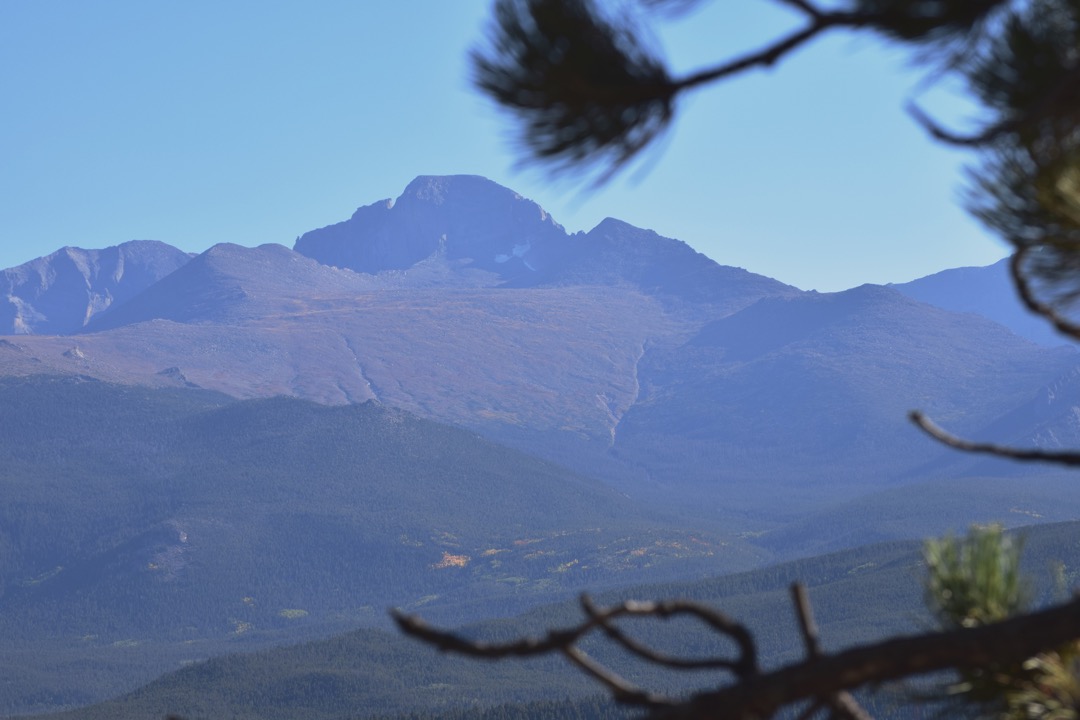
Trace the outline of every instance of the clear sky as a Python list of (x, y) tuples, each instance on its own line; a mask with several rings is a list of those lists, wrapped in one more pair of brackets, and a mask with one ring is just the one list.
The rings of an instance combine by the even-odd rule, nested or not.
[[(957, 204), (965, 156), (932, 143), (902, 110), (918, 79), (904, 56), (869, 39), (840, 34), (799, 53), (778, 67), (706, 89), (682, 103), (673, 132), (637, 167), (595, 192), (551, 181), (535, 170), (517, 170), (507, 121), (469, 86), (466, 51), (483, 37), (489, 0), (403, 0), (399, 2), (222, 0), (154, 1), (2, 0), (0, 18), (0, 268), (13, 266), (68, 245), (97, 249), (133, 239), (157, 239), (194, 252), (219, 242), (291, 244), (302, 232), (348, 218), (356, 207), (397, 195), (416, 174), (482, 174), (538, 202), (570, 231), (587, 230), (609, 215), (684, 241), (721, 263), (740, 266), (807, 289), (837, 290), (867, 282), (900, 282), (955, 266), (989, 264), (1006, 254), (1003, 245), (985, 233)], [(658, 41), (674, 68), (688, 71), (754, 45), (796, 20), (768, 0), (714, 1), (703, 10), (661, 25)]]

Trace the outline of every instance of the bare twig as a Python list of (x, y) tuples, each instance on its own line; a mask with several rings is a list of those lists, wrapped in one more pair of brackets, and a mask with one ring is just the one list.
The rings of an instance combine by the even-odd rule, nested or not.
[(776, 0), (776, 2), (794, 7), (812, 18), (816, 18), (821, 17), (825, 12), (805, 0)]
[(745, 71), (754, 67), (770, 67), (786, 55), (827, 30), (839, 27), (857, 28), (870, 23), (872, 19), (870, 15), (858, 13), (839, 12), (823, 13), (803, 2), (789, 0), (788, 4), (794, 5), (805, 11), (813, 19), (810, 24), (769, 46), (760, 50), (696, 73), (673, 83), (676, 89), (682, 91)]
[[(650, 662), (679, 669), (727, 669), (741, 679), (758, 673), (756, 646), (748, 629), (715, 610), (701, 604), (688, 601), (647, 602), (629, 601), (604, 609), (597, 609), (586, 595), (580, 600), (588, 617), (586, 621), (570, 628), (550, 631), (543, 638), (526, 638), (503, 644), (476, 642), (432, 628), (419, 617), (406, 615), (395, 610), (390, 613), (403, 632), (425, 641), (441, 650), (483, 658), (496, 658), (539, 655), (564, 650), (595, 629), (600, 628), (620, 646)], [(622, 633), (611, 621), (623, 616), (641, 616), (665, 619), (680, 615), (694, 617), (703, 621), (719, 634), (729, 637), (739, 646), (739, 655), (735, 660), (719, 658), (691, 659), (669, 657), (643, 645)]]
[(920, 411), (909, 412), (909, 419), (921, 429), (936, 440), (952, 448), (969, 452), (992, 455), (1003, 458), (1026, 461), (1042, 461), (1069, 466), (1080, 466), (1080, 452), (1062, 451), (1049, 451), (1037, 449), (1022, 449), (990, 443), (974, 442), (952, 435), (935, 424)]
[(791, 591), (800, 629), (807, 651), (807, 655), (811, 658), (818, 657), (821, 653), (817, 627), (813, 617), (808, 595), (805, 587), (802, 583), (796, 582), (791, 585)]
[[(581, 602), (583, 609), (588, 617), (596, 622), (608, 637), (629, 652), (656, 665), (682, 670), (711, 669), (723, 669), (731, 671), (740, 676), (756, 671), (752, 660), (748, 661), (745, 653), (735, 660), (724, 658), (706, 658), (700, 659), (680, 658), (661, 653), (639, 642), (627, 635), (609, 620), (620, 613), (598, 609), (587, 595), (582, 595)], [(691, 605), (685, 602), (678, 604), (688, 611)], [(696, 606), (692, 614), (698, 615)], [(721, 634), (730, 635), (724, 629)], [(749, 639), (749, 632), (744, 636)], [(752, 643), (749, 647), (752, 653)]]
[[(806, 588), (802, 583), (796, 582), (791, 585), (791, 592), (801, 633), (807, 650), (808, 659), (813, 659), (821, 656), (820, 642), (817, 628)], [(873, 720), (847, 691), (840, 691), (829, 697), (826, 702), (813, 705), (808, 709), (808, 717), (826, 704), (833, 710), (836, 716), (850, 720)]]
[(1019, 127), (1020, 123), (1014, 120), (1003, 121), (990, 126), (977, 133), (968, 135), (960, 134), (946, 129), (930, 117), (915, 102), (908, 102), (905, 106), (906, 111), (924, 130), (935, 139), (946, 144), (965, 147), (977, 147), (986, 145), (1006, 134), (1014, 131)]
[[(1067, 72), (1043, 94), (1028, 105), (1024, 112), (1003, 119), (974, 134), (964, 135), (947, 130), (931, 118), (913, 102), (906, 103), (905, 109), (925, 131), (938, 141), (961, 147), (976, 147), (985, 146), (1011, 133), (1017, 133), (1049, 120), (1060, 127), (1062, 119), (1069, 128), (1075, 125), (1074, 100), (1080, 84), (1080, 65)], [(1067, 108), (1062, 118), (1063, 106)]]
[(848, 720), (873, 720), (873, 718), (863, 709), (849, 692), (845, 691), (840, 691), (834, 695), (830, 701), (830, 705), (838, 717)]

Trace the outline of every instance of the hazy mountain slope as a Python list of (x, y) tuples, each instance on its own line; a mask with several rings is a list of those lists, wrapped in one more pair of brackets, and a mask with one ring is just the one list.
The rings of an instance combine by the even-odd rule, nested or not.
[(127, 304), (87, 324), (86, 332), (95, 332), (156, 319), (185, 323), (207, 323), (238, 324), (250, 320), (310, 310), (310, 304), (325, 296), (340, 298), (372, 288), (371, 282), (351, 272), (338, 270), (319, 264), (280, 245), (268, 244), (251, 249), (231, 244), (219, 244), (197, 256), (178, 271), (151, 286)]
[[(174, 672), (118, 700), (78, 711), (77, 716), (86, 719), (151, 717), (171, 712), (193, 720), (225, 716), (248, 719), (353, 718), (540, 699), (579, 697), (595, 694), (598, 687), (560, 658), (492, 663), (447, 656), (402, 636), (365, 630), (303, 645), (217, 659)], [(625, 599), (681, 597), (708, 603), (753, 629), (759, 644), (759, 659), (766, 668), (797, 656), (801, 648), (786, 586), (794, 577), (804, 578), (819, 609), (821, 633), (832, 648), (889, 634), (915, 630), (913, 618), (920, 618), (920, 588), (912, 577), (918, 560), (916, 543), (868, 548), (745, 574), (680, 583), (632, 587), (600, 595), (601, 604)], [(708, 656), (729, 654), (731, 649), (695, 623), (672, 620), (662, 623), (633, 623), (634, 635), (678, 655)], [(539, 634), (549, 627), (566, 627), (581, 620), (580, 606), (572, 601), (558, 605), (540, 607), (515, 618), (480, 623), (469, 628), (472, 635), (504, 641), (521, 634)], [(678, 684), (708, 682), (700, 673), (662, 676), (651, 673), (637, 678), (658, 690), (674, 690)], [(586, 643), (587, 653), (601, 661), (633, 667), (602, 641)], [(834, 613), (829, 605), (842, 598)]]
[[(986, 427), (1077, 366), (1078, 358), (1070, 349), (1046, 350), (1019, 338), (992, 322), (935, 309), (882, 287), (865, 286), (841, 293), (763, 300), (739, 313), (711, 324), (678, 350), (652, 356), (640, 367), (642, 393), (619, 427), (615, 450), (622, 456), (653, 464), (654, 477), (681, 491), (705, 487), (719, 506), (762, 506), (779, 485), (792, 490), (785, 498), (806, 508), (829, 501), (838, 487), (881, 485), (943, 453), (942, 448), (909, 425), (906, 411), (919, 407), (952, 431), (967, 434)], [(698, 469), (688, 473), (683, 457), (697, 457)], [(1012, 440), (999, 434), (984, 439)]]
[(1024, 473), (1015, 473), (1010, 477), (976, 476), (940, 476), (932, 480), (883, 489), (808, 515), (762, 535), (755, 543), (774, 551), (778, 558), (800, 557), (835, 551), (857, 544), (922, 538), (962, 532), (972, 524), (1000, 524), (1006, 527), (1017, 527), (1034, 523), (1057, 523), (1080, 517), (1080, 488), (1075, 473), (1029, 466)]
[(655, 302), (637, 293), (601, 288), (572, 288), (557, 292), (535, 289), (495, 295), (471, 291), (387, 291), (316, 301), (283, 315), (263, 317), (236, 325), (156, 320), (72, 338), (22, 338), (0, 346), (0, 364), (8, 374), (50, 372), (81, 374), (118, 382), (164, 385), (189, 383), (243, 397), (290, 394), (331, 404), (373, 399), (435, 419), (477, 428), (509, 426), (535, 431), (566, 431), (608, 442), (613, 428), (637, 395), (635, 368), (647, 345), (686, 335), (686, 324), (664, 314)]
[(133, 241), (101, 250), (87, 250), (69, 247), (19, 266), (0, 271), (0, 334), (68, 334), (80, 331), (91, 320), (118, 306), (188, 262), (190, 255), (166, 244), (155, 241)]
[[(217, 394), (184, 390), (155, 391), (72, 379), (34, 378), (0, 382), (0, 497), (0, 610), (0, 664), (18, 666), (21, 675), (50, 678), (59, 703), (120, 691), (163, 671), (179, 659), (219, 654), (242, 638), (258, 646), (384, 620), (382, 607), (418, 605), (450, 618), (524, 607), (589, 586), (698, 573), (705, 567), (749, 567), (765, 555), (735, 538), (686, 525), (674, 529), (665, 519), (599, 483), (455, 429), (371, 404), (329, 407), (289, 398), (236, 402)], [(0, 687), (7, 708), (27, 708), (37, 702), (42, 686)], [(127, 661), (103, 662), (119, 648), (130, 648)], [(61, 677), (52, 676), (61, 657), (73, 664)]]
[(680, 310), (706, 309), (715, 315), (734, 312), (763, 297), (787, 297), (801, 294), (798, 289), (743, 269), (720, 265), (679, 240), (664, 237), (651, 230), (640, 229), (616, 219), (607, 218), (587, 233), (573, 236), (571, 259), (545, 274), (544, 282), (559, 284), (630, 284), (669, 302), (676, 301)]
[[(506, 661), (493, 664), (443, 656), (406, 638), (363, 631), (326, 640), (252, 655), (225, 657), (173, 673), (126, 697), (78, 712), (80, 718), (137, 718), (177, 712), (193, 720), (216, 717), (332, 719), (412, 712), (433, 714), (449, 706), (479, 707), (515, 700), (579, 697), (596, 691), (567, 663)], [(807, 585), (823, 644), (830, 651), (894, 635), (924, 632), (932, 623), (924, 608), (918, 542), (874, 545), (743, 573), (682, 583), (633, 587), (599, 595), (600, 605), (628, 598), (686, 598), (713, 606), (752, 629), (764, 668), (803, 658), (804, 652), (787, 588), (797, 578)], [(1075, 541), (1078, 525), (1074, 523), (1025, 528), (1025, 565), (1034, 582), (1037, 603), (1049, 602), (1055, 592), (1051, 562), (1064, 563), (1069, 574), (1080, 561)], [(634, 636), (677, 655), (714, 656), (732, 652), (693, 622), (633, 623)], [(494, 620), (469, 628), (475, 636), (506, 640), (520, 633), (536, 635), (551, 627), (565, 627), (580, 620), (580, 609), (573, 603), (539, 608), (512, 620)], [(653, 689), (667, 690), (688, 681), (704, 687), (711, 677), (654, 673), (634, 678)], [(590, 655), (606, 662), (619, 662), (608, 644), (596, 642), (586, 645)], [(871, 706), (876, 709), (906, 700), (904, 694), (884, 689)]]
[(1068, 339), (1053, 330), (1049, 323), (1028, 311), (1018, 299), (1008, 269), (1009, 257), (985, 267), (967, 267), (951, 269), (905, 283), (889, 285), (894, 289), (914, 299), (952, 311), (978, 314), (1007, 327), (1013, 332), (1034, 342), (1051, 347), (1069, 343)]

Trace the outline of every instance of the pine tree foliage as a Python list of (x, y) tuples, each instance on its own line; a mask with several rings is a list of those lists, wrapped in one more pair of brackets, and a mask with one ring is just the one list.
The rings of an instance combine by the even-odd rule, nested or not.
[[(1020, 566), (1021, 543), (998, 526), (973, 527), (966, 538), (949, 537), (925, 543), (924, 555), (928, 568), (927, 601), (944, 627), (975, 628), (1020, 615), (1028, 610), (1028, 591), (1021, 577)], [(963, 705), (976, 707), (982, 717), (1004, 720), (1073, 720), (1080, 717), (1080, 646), (1074, 638), (1027, 659), (996, 662), (960, 670), (958, 680), (947, 689), (948, 707), (958, 714), (963, 714)]]

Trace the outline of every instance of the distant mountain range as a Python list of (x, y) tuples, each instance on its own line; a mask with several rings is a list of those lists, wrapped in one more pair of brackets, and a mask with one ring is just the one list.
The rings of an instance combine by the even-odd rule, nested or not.
[(1053, 346), (1067, 344), (1071, 341), (1055, 331), (1046, 321), (1027, 310), (1018, 300), (1008, 269), (1009, 258), (1005, 258), (987, 267), (966, 267), (947, 270), (906, 283), (889, 286), (912, 298), (954, 312), (976, 314), (1008, 327), (1012, 332), (1042, 345)]
[[(883, 485), (933, 470), (942, 450), (906, 424), (905, 412), (917, 406), (954, 431), (1022, 444), (1080, 442), (1068, 404), (1045, 409), (1037, 419), (1016, 410), (1073, 376), (1080, 363), (1075, 351), (1034, 330), (1029, 318), (1017, 313), (1001, 266), (950, 271), (892, 288), (867, 286), (829, 295), (807, 292), (741, 269), (722, 266), (679, 242), (610, 218), (587, 233), (568, 234), (540, 206), (482, 177), (417, 177), (398, 198), (362, 207), (347, 221), (303, 234), (294, 247), (218, 245), (194, 258), (161, 243), (135, 242), (100, 251), (65, 249), (4, 273), (8, 337), (0, 341), (0, 376), (53, 373), (158, 387), (197, 387), (243, 398), (285, 395), (331, 404), (369, 401), (463, 427), (615, 482), (624, 490), (720, 503), (726, 508), (778, 510), (769, 487), (791, 486), (799, 502), (828, 503), (856, 488)], [(1035, 345), (1010, 330), (1045, 341)]]
[(118, 246), (96, 251), (65, 247), (47, 256), (0, 272), (0, 334), (30, 334), (53, 335), (70, 334), (82, 331), (91, 320), (134, 297), (188, 262), (191, 256), (167, 244), (155, 241), (131, 241)]
[(97, 701), (192, 659), (383, 621), (380, 607), (407, 604), (450, 619), (470, 618), (615, 583), (681, 580), (875, 541), (915, 537), (972, 523), (1068, 520), (1080, 513), (1080, 495), (1073, 480), (1030, 465), (1015, 466), (947, 451), (910, 426), (905, 412), (920, 407), (947, 429), (979, 439), (1046, 447), (1080, 447), (1080, 358), (1072, 347), (1040, 335), (1002, 299), (1011, 291), (1000, 266), (950, 271), (892, 288), (868, 285), (837, 293), (806, 292), (747, 270), (720, 265), (681, 242), (610, 218), (586, 233), (569, 234), (536, 204), (481, 177), (417, 177), (399, 198), (361, 207), (349, 220), (304, 234), (294, 247), (218, 245), (194, 257), (162, 243), (140, 240), (104, 250), (65, 249), (0, 274), (0, 508), (0, 667), (26, 691), (0, 687), (0, 715)]

